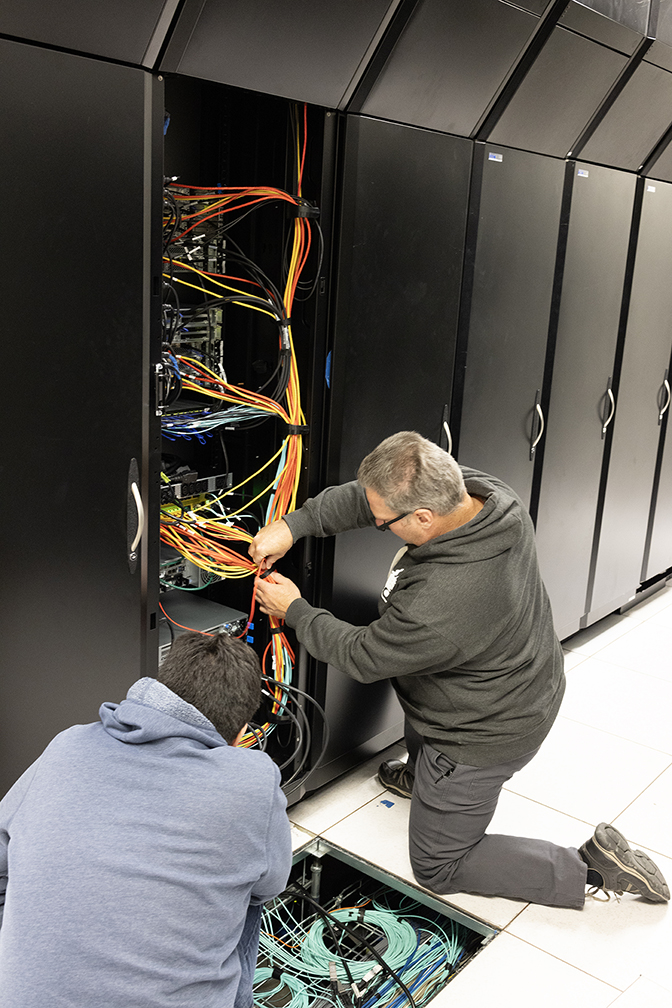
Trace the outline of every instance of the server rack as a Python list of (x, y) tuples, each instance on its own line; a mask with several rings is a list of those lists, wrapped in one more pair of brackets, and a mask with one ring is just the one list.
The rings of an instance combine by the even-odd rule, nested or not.
[(630, 174), (581, 162), (568, 162), (566, 182), (570, 203), (566, 231), (566, 251), (562, 258), (556, 335), (550, 356), (552, 361), (551, 388), (536, 508), (536, 541), (542, 576), (550, 597), (557, 631), (562, 638), (578, 630), (586, 609), (593, 539), (603, 462), (609, 448), (616, 403), (614, 382), (623, 296), (630, 243), (636, 179)]
[(459, 429), (459, 462), (496, 475), (512, 486), (527, 506), (531, 504), (534, 463), (545, 426), (544, 376), (548, 333), (550, 322), (562, 204), (564, 164), (559, 160), (486, 143), (476, 145), (462, 310), (458, 374), (462, 387), (462, 401), (456, 401), (454, 427)]

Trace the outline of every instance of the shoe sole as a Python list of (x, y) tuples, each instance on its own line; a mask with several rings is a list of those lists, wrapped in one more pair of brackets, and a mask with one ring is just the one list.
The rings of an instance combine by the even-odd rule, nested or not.
[(388, 791), (400, 797), (410, 800), (412, 796), (411, 793), (409, 793), (400, 789), (393, 784), (385, 782), (380, 775), (377, 775), (377, 779), (382, 786)]
[[(653, 902), (667, 902), (669, 898), (669, 891), (660, 871), (653, 861), (641, 851), (631, 849), (625, 837), (613, 826), (608, 826), (613, 837), (606, 833), (606, 829), (602, 831), (604, 835), (614, 842), (614, 847), (610, 848), (606, 847), (598, 840), (597, 830), (592, 839), (595, 846), (606, 859), (627, 875), (633, 876), (645, 886), (646, 892), (640, 893), (643, 897)], [(654, 880), (664, 891), (660, 892), (652, 886)], [(644, 870), (649, 873), (650, 878), (643, 874)]]

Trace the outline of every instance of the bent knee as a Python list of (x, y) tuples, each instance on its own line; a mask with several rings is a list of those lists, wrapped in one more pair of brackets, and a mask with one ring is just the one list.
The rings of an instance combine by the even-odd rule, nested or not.
[(420, 857), (411, 855), (411, 866), (415, 880), (425, 888), (434, 893), (444, 895), (451, 891), (450, 884), (453, 875), (459, 865), (460, 858), (449, 859), (445, 857), (441, 858), (435, 858), (424, 855)]

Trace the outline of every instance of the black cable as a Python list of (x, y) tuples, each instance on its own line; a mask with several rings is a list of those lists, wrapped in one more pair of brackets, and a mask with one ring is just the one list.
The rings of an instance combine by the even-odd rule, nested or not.
[(175, 634), (171, 623), (169, 619), (165, 616), (161, 616), (158, 622), (164, 622), (167, 624), (170, 634), (170, 641), (171, 647), (175, 640)]
[(268, 736), (261, 725), (256, 725), (251, 722), (247, 722), (247, 730), (251, 732), (255, 737), (258, 746), (260, 751), (265, 752), (266, 750)]
[[(287, 701), (283, 701), (283, 710), (281, 714), (271, 716), (276, 717), (282, 717), (286, 716), (296, 724), (297, 736), (297, 742), (295, 750), (285, 762), (278, 767), (281, 771), (287, 767), (296, 757), (303, 747), (304, 737), (304, 732), (298, 718), (289, 709), (287, 705)], [(274, 702), (277, 702), (273, 695), (262, 689), (262, 695)], [(304, 718), (304, 724), (307, 730), (307, 736), (309, 741), (310, 731), (305, 714), (301, 711)]]
[(319, 238), (319, 248), (318, 261), (313, 282), (312, 283), (299, 281), (296, 288), (303, 288), (311, 287), (308, 292), (304, 297), (298, 297), (295, 293), (294, 302), (304, 302), (310, 300), (315, 293), (320, 278), (325, 249), (324, 236), (318, 220), (311, 221), (317, 229)]
[[(331, 916), (331, 922), (341, 928), (352, 938), (363, 945), (379, 963), (383, 969), (398, 985), (405, 995), (411, 1008), (416, 1008), (412, 994), (397, 972), (386, 963), (381, 954), (364, 938), (359, 935), (347, 922), (339, 921)], [(290, 892), (295, 889), (301, 897), (316, 907), (323, 915), (330, 916), (319, 903), (306, 893), (297, 881), (288, 887)], [(346, 970), (352, 983), (351, 974)]]
[(287, 891), (294, 893), (301, 899), (307, 902), (316, 909), (317, 913), (322, 917), (330, 933), (336, 949), (337, 953), (341, 960), (351, 988), (354, 988), (355, 982), (350, 969), (348, 961), (341, 951), (339, 939), (335, 932), (334, 925), (338, 925), (344, 931), (343, 922), (337, 920), (324, 909), (319, 902), (307, 893), (302, 885), (297, 880), (289, 886)]
[(287, 691), (292, 691), (309, 701), (316, 709), (321, 717), (323, 725), (323, 740), (321, 749), (317, 760), (307, 773), (287, 792), (286, 787), (294, 781), (295, 773), (283, 786), (284, 793), (289, 797), (309, 780), (311, 776), (320, 766), (328, 747), (330, 736), (326, 713), (323, 707), (309, 694), (295, 686), (279, 682), (267, 676), (262, 676), (262, 681), (274, 687), (279, 687)]

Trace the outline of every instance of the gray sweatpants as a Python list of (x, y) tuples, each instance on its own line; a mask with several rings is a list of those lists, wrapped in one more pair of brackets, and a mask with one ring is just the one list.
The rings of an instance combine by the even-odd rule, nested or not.
[(417, 881), (432, 892), (444, 895), (460, 892), (512, 898), (550, 906), (581, 908), (584, 904), (587, 866), (580, 857), (577, 849), (561, 847), (544, 840), (485, 833), (494, 814), (501, 789), (507, 780), (533, 758), (538, 749), (508, 763), (482, 768), (455, 763), (425, 743), (407, 722), (406, 740), (409, 751), (409, 767), (415, 774), (409, 825), (409, 844), (411, 864)]

